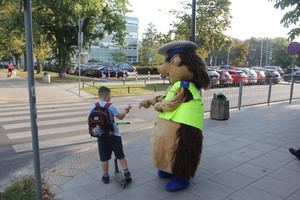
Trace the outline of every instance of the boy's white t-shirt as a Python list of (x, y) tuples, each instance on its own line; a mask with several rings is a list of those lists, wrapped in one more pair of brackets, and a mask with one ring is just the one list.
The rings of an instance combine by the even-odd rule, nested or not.
[[(120, 114), (121, 114), (121, 113), (117, 107), (113, 104), (111, 104), (108, 109), (110, 113), (111, 116), (114, 117)], [(117, 136), (121, 136), (121, 134), (120, 133), (117, 125), (115, 121), (113, 124), (114, 130), (114, 135)], [(88, 118), (90, 114), (96, 106), (95, 105), (95, 104), (91, 106), (87, 116)], [(103, 107), (104, 107), (107, 102), (105, 101), (99, 101), (100, 106)]]

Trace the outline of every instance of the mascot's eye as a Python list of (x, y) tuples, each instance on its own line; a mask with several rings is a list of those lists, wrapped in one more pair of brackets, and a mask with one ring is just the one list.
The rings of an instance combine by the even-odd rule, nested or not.
[(172, 61), (172, 57), (167, 57), (166, 59), (166, 63), (171, 63)]

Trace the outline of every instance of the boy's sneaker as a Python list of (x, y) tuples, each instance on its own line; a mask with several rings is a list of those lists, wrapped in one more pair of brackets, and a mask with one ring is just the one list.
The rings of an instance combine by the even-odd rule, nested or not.
[(104, 176), (103, 175), (102, 180), (104, 184), (108, 184), (109, 182), (109, 176)]
[(130, 172), (126, 172), (125, 174), (124, 172), (124, 175), (126, 183), (130, 183), (132, 180)]

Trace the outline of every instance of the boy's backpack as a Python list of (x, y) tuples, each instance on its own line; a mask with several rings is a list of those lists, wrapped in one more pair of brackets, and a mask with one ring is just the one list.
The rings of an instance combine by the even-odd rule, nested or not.
[(104, 107), (101, 107), (98, 101), (95, 105), (96, 106), (90, 114), (88, 118), (89, 132), (89, 134), (93, 137), (107, 138), (113, 136), (114, 134), (113, 121), (114, 123), (113, 118), (111, 119), (108, 108), (111, 104), (112, 103), (106, 103)]

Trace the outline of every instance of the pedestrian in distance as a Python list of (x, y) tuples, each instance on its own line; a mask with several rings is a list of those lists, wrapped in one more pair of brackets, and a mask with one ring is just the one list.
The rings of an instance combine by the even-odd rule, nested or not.
[(7, 77), (11, 77), (12, 76), (12, 72), (14, 68), (12, 62), (9, 62), (8, 67), (8, 72)]
[[(109, 161), (111, 158), (113, 151), (124, 171), (124, 176), (127, 183), (131, 182), (132, 179), (128, 167), (127, 161), (124, 154), (122, 141), (120, 132), (116, 123), (113, 118), (115, 117), (120, 120), (124, 119), (124, 118), (129, 112), (132, 106), (128, 105), (121, 113), (118, 108), (112, 103), (108, 108), (109, 113), (111, 118), (113, 122), (114, 135), (108, 138), (104, 138), (98, 137), (97, 142), (98, 140), (98, 149), (101, 163), (103, 172), (102, 180), (105, 184), (109, 184)], [(106, 87), (100, 87), (98, 91), (99, 99), (99, 106), (104, 107), (111, 99), (111, 90)], [(95, 110), (96, 105), (91, 106), (88, 115), (88, 119), (94, 108)]]
[(299, 161), (300, 159), (300, 147), (298, 150), (292, 149), (294, 148), (289, 148), (290, 153), (298, 158)]

